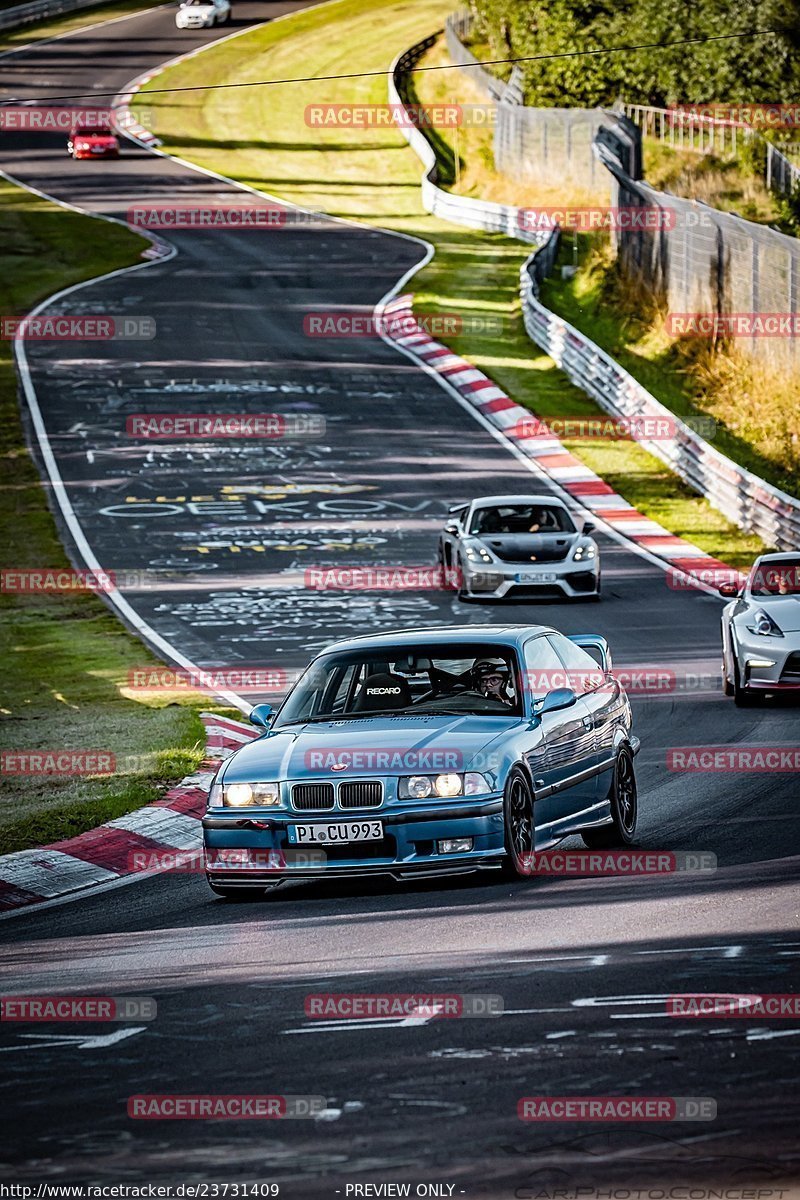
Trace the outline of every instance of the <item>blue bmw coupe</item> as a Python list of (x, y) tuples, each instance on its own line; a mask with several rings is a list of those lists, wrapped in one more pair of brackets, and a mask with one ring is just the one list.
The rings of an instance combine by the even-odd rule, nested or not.
[(547, 626), (470, 626), (385, 633), (344, 641), (329, 648), (311, 663), (277, 711), (262, 703), (250, 715), (262, 734), (224, 761), (213, 784), (203, 823), (206, 873), (211, 889), (225, 897), (254, 898), (288, 880), (381, 873), (400, 879), (500, 868), (515, 878), (529, 876), (532, 855), (578, 832), (590, 848), (631, 845), (638, 820), (634, 763), (640, 740), (631, 734), (631, 703), (612, 674), (609, 647), (599, 634), (567, 637)]

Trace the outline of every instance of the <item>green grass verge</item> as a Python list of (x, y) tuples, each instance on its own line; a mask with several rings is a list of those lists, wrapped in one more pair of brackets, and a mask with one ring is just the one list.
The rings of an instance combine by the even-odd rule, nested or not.
[[(203, 755), (204, 735), (198, 712), (212, 706), (195, 692), (175, 701), (126, 693), (128, 670), (157, 662), (93, 594), (6, 594), (0, 596), (2, 674), (0, 678), (0, 710), (4, 748), (11, 750), (100, 749), (116, 755), (119, 769), (114, 776), (60, 778), (0, 774), (0, 844), (3, 853), (66, 838), (149, 802), (198, 765)], [(57, 289), (136, 262), (147, 242), (127, 229), (62, 209), (4, 181), (0, 181), (0, 238), (4, 245), (4, 268), (0, 281), (0, 313), (22, 314)], [(62, 568), (69, 566), (46, 500), (45, 488), (24, 444), (10, 341), (0, 341), (0, 529), (0, 557), (3, 569)]]
[[(411, 281), (417, 310), (456, 313), (465, 318), (490, 314), (502, 320), (502, 332), (471, 332), (445, 340), (503, 386), (513, 398), (542, 416), (596, 414), (598, 410), (526, 337), (519, 312), (518, 272), (528, 250), (514, 240), (448, 225), (423, 212), (420, 200), (420, 163), (397, 130), (350, 130), (336, 126), (312, 127), (306, 120), (306, 106), (330, 103), (385, 103), (386, 77), (378, 77), (239, 88), (165, 96), (143, 90), (141, 103), (154, 112), (160, 137), (169, 151), (282, 198), (325, 211), (425, 237), (436, 246), (435, 260)], [(170, 69), (152, 82), (154, 89), (386, 69), (397, 53), (442, 25), (444, 12), (433, 0), (336, 0), (241, 36)], [(731, 525), (646, 452), (629, 442), (601, 443), (584, 440), (567, 442), (570, 448), (644, 513), (733, 565), (747, 565), (762, 543)], [(425, 104), (464, 95), (452, 72), (418, 74), (419, 95)], [(438, 147), (454, 176), (452, 132), (440, 131)], [(478, 187), (481, 178), (464, 177), (465, 187)], [(220, 130), (235, 130), (235, 137), (220, 139)], [(467, 152), (464, 131), (458, 153)]]

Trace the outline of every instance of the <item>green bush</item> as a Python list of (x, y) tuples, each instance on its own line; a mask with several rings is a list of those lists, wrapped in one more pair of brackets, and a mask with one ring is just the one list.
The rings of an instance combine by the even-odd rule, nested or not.
[[(658, 48), (522, 64), (527, 105), (589, 107), (612, 104), (617, 98), (659, 106), (716, 101), (728, 103), (775, 102), (795, 103), (800, 91), (800, 0), (709, 0), (699, 6), (682, 0), (668, 6), (648, 0), (562, 0), (469, 0), (475, 40), (490, 49), (491, 57), (517, 57), (656, 43)], [(778, 28), (784, 32), (667, 48), (662, 44), (688, 38), (700, 38)]]

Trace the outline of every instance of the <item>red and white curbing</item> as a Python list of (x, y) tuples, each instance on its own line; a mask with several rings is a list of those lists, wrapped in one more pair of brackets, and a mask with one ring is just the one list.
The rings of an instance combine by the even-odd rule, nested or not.
[(139, 76), (129, 84), (126, 92), (115, 97), (112, 106), (114, 124), (120, 133), (127, 135), (148, 147), (156, 147), (162, 144), (160, 139), (136, 120), (129, 106), (139, 89), (159, 74), (161, 70), (154, 70)]
[(140, 873), (131, 866), (134, 852), (198, 852), (202, 846), (201, 820), (210, 786), (220, 762), (258, 735), (251, 726), (207, 712), (200, 715), (206, 730), (207, 757), (197, 772), (185, 778), (159, 800), (75, 837), (40, 848), (15, 852), (0, 857), (0, 911), (16, 909), (60, 897)]
[(706, 554), (702, 549), (670, 532), (638, 511), (564, 447), (563, 443), (548, 430), (529, 432), (532, 413), (512, 400), (491, 380), (472, 364), (432, 338), (413, 320), (412, 295), (405, 294), (387, 302), (383, 309), (388, 335), (402, 348), (445, 379), (460, 395), (496, 427), (561, 488), (622, 536), (667, 563), (677, 577), (683, 576), (716, 586), (725, 580), (739, 581), (744, 578), (737, 570)]

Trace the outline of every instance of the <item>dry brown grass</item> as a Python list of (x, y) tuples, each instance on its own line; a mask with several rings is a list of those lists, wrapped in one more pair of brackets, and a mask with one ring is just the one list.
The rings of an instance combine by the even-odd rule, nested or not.
[(780, 220), (780, 212), (776, 198), (766, 187), (764, 179), (754, 169), (731, 154), (720, 155), (672, 148), (654, 138), (644, 138), (644, 172), (647, 183), (656, 188), (680, 196), (700, 201), (720, 210), (734, 213), (757, 223), (774, 224)]
[[(437, 148), (446, 164), (441, 183), (456, 194), (503, 203), (541, 208), (550, 207), (608, 205), (610, 201), (610, 187), (587, 188), (563, 175), (546, 174), (523, 178), (499, 173), (494, 169), (493, 150), (493, 127), (488, 123), (483, 126), (467, 124), (457, 129), (440, 129), (441, 141)], [(426, 106), (447, 103), (482, 106), (489, 113), (494, 106), (462, 71), (431, 72), (416, 73), (414, 84), (419, 102)], [(451, 62), (442, 36), (418, 64), (425, 67), (444, 65)], [(459, 168), (449, 175), (448, 168), (454, 156), (458, 158)]]

